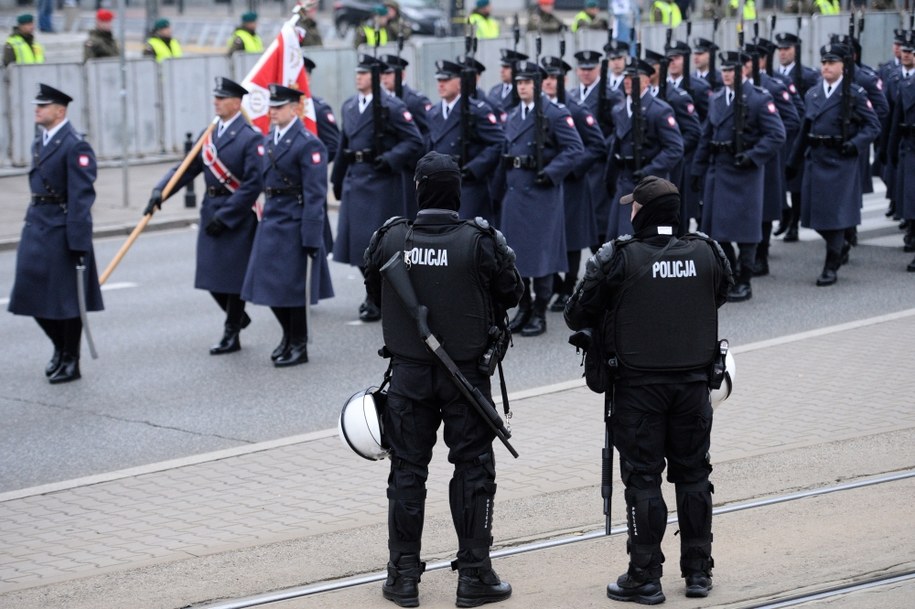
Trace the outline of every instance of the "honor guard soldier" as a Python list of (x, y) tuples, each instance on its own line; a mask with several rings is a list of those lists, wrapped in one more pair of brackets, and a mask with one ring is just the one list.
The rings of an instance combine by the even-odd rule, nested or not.
[[(520, 331), (522, 336), (538, 336), (546, 331), (546, 309), (553, 290), (553, 274), (567, 272), (564, 219), (563, 182), (574, 167), (584, 148), (570, 112), (565, 106), (551, 103), (545, 96), (535, 99), (535, 79), (542, 79), (546, 72), (532, 61), (518, 64), (516, 83), (521, 103), (510, 113), (505, 129), (502, 162), (494, 181), (494, 196), (501, 201), (501, 228), (518, 255), (517, 265), (525, 282), (525, 291), (518, 310), (510, 324), (512, 332)], [(535, 297), (532, 305), (530, 290), (532, 280)]]
[(597, 356), (610, 380), (602, 386), (588, 386), (605, 394), (613, 443), (620, 455), (620, 474), (625, 487), (629, 564), (628, 571), (606, 587), (610, 599), (652, 605), (666, 600), (660, 582), (665, 558), (660, 547), (669, 514), (661, 491), (662, 473), (668, 463), (667, 479), (675, 485), (680, 545), (680, 572), (686, 583), (686, 597), (706, 597), (712, 587), (712, 491), (709, 454), (713, 412), (710, 400), (710, 371), (720, 355), (717, 309), (725, 302), (731, 275), (729, 264), (718, 244), (699, 232), (676, 237), (681, 205), (675, 185), (650, 175), (619, 202), (631, 207), (634, 236), (605, 244), (587, 263), (586, 273), (565, 310), (566, 323), (572, 330), (593, 329), (592, 347), (602, 345)]
[[(384, 63), (368, 55), (362, 55), (356, 70), (357, 94), (343, 102), (341, 114), (342, 136), (335, 160), (331, 179), (335, 196), (340, 203), (337, 235), (333, 252), (335, 261), (356, 266), (362, 271), (363, 255), (373, 232), (392, 216), (404, 216), (407, 210), (401, 172), (422, 154), (423, 141), (412, 114), (398, 98), (380, 93), (375, 99), (372, 82), (372, 64), (377, 64), (376, 70), (384, 71)], [(381, 315), (377, 305), (368, 296), (359, 309), (359, 318), (363, 321), (378, 321)], [(376, 123), (375, 114), (379, 114), (380, 118)]]
[[(240, 85), (226, 78), (217, 77), (214, 92), (214, 107), (219, 120), (215, 129), (207, 135), (200, 154), (196, 156), (170, 192), (175, 193), (192, 182), (199, 174), (204, 173), (206, 191), (201, 208), (200, 230), (198, 231), (195, 288), (209, 291), (226, 315), (223, 338), (209, 349), (211, 355), (220, 355), (240, 350), (239, 332), (251, 322), (245, 311), (245, 303), (240, 297), (258, 222), (253, 206), (262, 189), (263, 136), (244, 119), (241, 112), (241, 98), (249, 92)], [(166, 173), (153, 189), (145, 214), (151, 214), (161, 207), (163, 190), (177, 170), (177, 166)]]
[(495, 215), (489, 189), (489, 179), (499, 163), (504, 134), (501, 124), (485, 101), (474, 99), (467, 100), (465, 116), (465, 101), (462, 96), (460, 78), (463, 66), (455, 62), (443, 60), (436, 63), (438, 90), (441, 101), (431, 107), (427, 116), (429, 131), (427, 136), (428, 148), (432, 151), (450, 155), (461, 163), (461, 206), (458, 211), (461, 218), (471, 219), (479, 216), (492, 223)]
[(120, 53), (119, 46), (112, 33), (112, 23), (114, 16), (110, 10), (106, 9), (98, 9), (96, 16), (96, 27), (89, 31), (87, 40), (84, 46), (84, 61), (98, 58), (117, 57)]
[[(897, 207), (900, 214), (907, 222), (907, 239), (904, 250), (910, 252), (915, 250), (915, 33), (912, 33), (901, 46), (900, 78), (893, 101), (893, 112), (888, 140), (888, 150), (889, 166), (895, 179), (894, 188), (898, 200)], [(915, 258), (907, 267), (907, 271), (915, 273)]]
[(559, 33), (565, 29), (565, 24), (554, 14), (555, 0), (537, 0), (537, 6), (530, 9), (528, 15), (527, 28), (527, 32), (537, 32), (545, 34)]
[(783, 210), (787, 208), (787, 196), (786, 163), (800, 129), (800, 117), (794, 101), (800, 97), (792, 94), (794, 86), (790, 92), (780, 79), (769, 75), (766, 70), (767, 63), (764, 58), (768, 56), (770, 49), (763, 39), (758, 39), (757, 44), (747, 44), (744, 48), (747, 53), (758, 54), (760, 86), (770, 93), (786, 132), (786, 140), (775, 156), (766, 163), (764, 180), (762, 238), (757, 247), (753, 273), (754, 277), (769, 275), (768, 256), (772, 232), (773, 222), (783, 218)]
[[(36, 123), (41, 129), (32, 146), (32, 164), (29, 174), (31, 197), (17, 252), (16, 269), (8, 309), (12, 314), (32, 316), (54, 344), (54, 352), (44, 371), (52, 385), (80, 379), (79, 358), (84, 311), (102, 311), (103, 307), (92, 243), (92, 220), (90, 210), (95, 200), (96, 161), (92, 148), (74, 128), (67, 117), (67, 106), (73, 100), (70, 96), (46, 84), (39, 84), (39, 91), (33, 102), (36, 106)], [(84, 282), (79, 290), (77, 282)]]
[[(695, 192), (702, 192), (703, 208), (700, 229), (720, 243), (736, 271), (737, 283), (728, 295), (730, 302), (746, 301), (752, 297), (751, 282), (755, 261), (757, 244), (762, 240), (762, 223), (765, 165), (786, 141), (785, 130), (771, 96), (767, 91), (752, 84), (745, 62), (748, 58), (746, 54), (730, 51), (719, 55), (724, 87), (711, 97), (708, 120), (703, 127), (703, 133), (693, 162), (691, 186)], [(737, 242), (739, 250), (739, 261), (731, 243)], [(735, 96), (735, 90), (740, 93), (739, 101)]]
[[(790, 33), (780, 33), (775, 36), (779, 65), (776, 72), (791, 80), (802, 101), (805, 97), (807, 91), (817, 86), (820, 76), (818, 71), (798, 63), (797, 56), (802, 40), (795, 35)], [(796, 174), (787, 180), (787, 188), (790, 193), (791, 205), (787, 214), (783, 213), (783, 217), (778, 229), (773, 233), (777, 236), (784, 233), (784, 242), (796, 242), (799, 238), (798, 232), (801, 208), (801, 188), (803, 173), (803, 165), (797, 168)], [(804, 109), (799, 112), (803, 115)]]
[(45, 59), (43, 46), (35, 40), (34, 32), (35, 28), (34, 17), (30, 14), (21, 14), (16, 19), (16, 24), (12, 29), (12, 33), (6, 40), (3, 51), (3, 66), (5, 67), (11, 64), (29, 64), (44, 63)]
[(610, 91), (620, 91), (623, 82), (627, 59), (630, 55), (630, 48), (627, 43), (615, 39), (604, 45), (604, 52), (606, 53), (608, 62), (608, 79), (607, 86)]
[(702, 79), (708, 84), (714, 92), (721, 88), (721, 75), (720, 71), (716, 69), (714, 73), (710, 73), (711, 67), (711, 56), (719, 50), (719, 46), (712, 41), (699, 37), (694, 40), (692, 55), (693, 63), (695, 67), (694, 77)]
[[(575, 159), (574, 165), (563, 183), (564, 214), (568, 269), (557, 292), (557, 297), (550, 305), (550, 311), (562, 312), (577, 283), (582, 250), (594, 244), (597, 239), (597, 232), (587, 176), (592, 167), (604, 165), (607, 153), (606, 144), (598, 122), (587, 108), (570, 101), (567, 106), (584, 147), (584, 153)], [(563, 92), (566, 73), (573, 68), (560, 58), (547, 56), (540, 60), (548, 75), (543, 82), (543, 90), (551, 102), (558, 103), (562, 101), (557, 97), (559, 80), (563, 80)]]
[(668, 83), (686, 91), (692, 98), (699, 116), (700, 122), (704, 122), (707, 117), (709, 100), (713, 92), (705, 79), (687, 80), (685, 76), (690, 67), (686, 63), (686, 57), (692, 53), (688, 43), (681, 41), (674, 41), (666, 50), (666, 55), (669, 61), (668, 72)]
[[(634, 59), (626, 70), (624, 83), (625, 101), (614, 108), (613, 118), (614, 132), (609, 141), (608, 169), (606, 174), (616, 176), (614, 203), (611, 207), (607, 233), (609, 239), (632, 233), (631, 210), (625, 205), (616, 204), (645, 176), (652, 175), (666, 179), (683, 157), (684, 150), (682, 137), (671, 106), (650, 94), (648, 78), (655, 71), (646, 61)], [(632, 80), (635, 75), (639, 75), (639, 88), (635, 91)], [(632, 99), (634, 94), (639, 98), (638, 108)]]
[(155, 21), (152, 32), (147, 40), (142, 55), (153, 57), (160, 63), (168, 59), (181, 57), (183, 53), (178, 40), (172, 37), (172, 31), (169, 19), (161, 18)]
[(798, 138), (789, 165), (789, 171), (799, 163), (804, 162), (802, 196), (801, 225), (816, 230), (825, 240), (827, 253), (823, 271), (816, 281), (817, 286), (833, 285), (837, 280), (837, 271), (852, 246), (847, 239), (848, 231), (861, 223), (862, 189), (859, 156), (866, 155), (871, 144), (880, 134), (879, 120), (863, 88), (845, 80), (843, 76), (843, 63), (849, 51), (845, 45), (831, 44), (820, 48), (823, 81), (820, 85), (808, 91), (805, 101), (806, 110), (801, 134)]
[(305, 0), (299, 4), (303, 8), (299, 13), (299, 19), (298, 24), (304, 31), (304, 35), (300, 35), (300, 48), (319, 46), (323, 46), (323, 42), (318, 24), (315, 19), (319, 6), (319, 0)]
[(513, 92), (514, 85), (512, 80), (514, 63), (529, 59), (528, 55), (503, 47), (500, 51), (501, 56), (500, 63), (500, 83), (493, 86), (487, 96), (487, 100), (497, 112), (502, 124), (507, 119), (508, 113), (516, 104)]
[(701, 126), (695, 106), (690, 95), (678, 87), (665, 81), (663, 89), (660, 80), (660, 67), (665, 55), (646, 49), (645, 60), (655, 71), (649, 77), (651, 95), (668, 103), (673, 110), (683, 142), (683, 155), (674, 168), (670, 172), (670, 179), (681, 193), (681, 202), (683, 206), (680, 212), (681, 223), (680, 228), (681, 234), (688, 232), (690, 220), (694, 218), (698, 220), (700, 216), (700, 202), (697, 195), (688, 188), (689, 173), (701, 133)]
[[(612, 109), (623, 100), (623, 92), (619, 89), (612, 91), (601, 81), (600, 72), (601, 53), (591, 50), (582, 50), (574, 54), (577, 63), (576, 72), (579, 84), (568, 92), (569, 100), (588, 109), (599, 123), (605, 138), (609, 138), (613, 130)], [(605, 239), (611, 211), (610, 204), (612, 193), (607, 190), (605, 183), (605, 167), (595, 165), (587, 175), (598, 234), (598, 241), (591, 245), (596, 248)], [(610, 54), (619, 53), (619, 44), (617, 49)], [(613, 60), (609, 60), (608, 74)], [(604, 87), (602, 95), (600, 87)]]
[(501, 234), (481, 219), (459, 220), (461, 171), (452, 157), (432, 151), (418, 161), (415, 177), (419, 211), (415, 222), (393, 217), (375, 233), (365, 253), (366, 287), (383, 309), (382, 327), (386, 350), (391, 356), (391, 374), (383, 423), (391, 463), (387, 494), (389, 504), (388, 575), (382, 587), (383, 596), (401, 607), (418, 607), (418, 584), (426, 564), (420, 561), (428, 469), (440, 424), (444, 421), (444, 439), (454, 471), (449, 487), (449, 501), (458, 540), (457, 556), (451, 567), (459, 572), (456, 600), (457, 607), (472, 607), (508, 599), (513, 589), (493, 571), (490, 556), (496, 471), (492, 443), (496, 435), (464, 397), (421, 340), (416, 324), (392, 284), (378, 271), (395, 257), (404, 259), (417, 302), (427, 308), (429, 322), (463, 377), (491, 403), (490, 367), (484, 357), (492, 343), (491, 329), (499, 330), (506, 311), (518, 303), (522, 287), (512, 251)]
[(261, 38), (256, 32), (258, 16), (256, 12), (249, 11), (242, 14), (240, 24), (233, 33), (232, 37), (228, 43), (228, 54), (231, 55), (237, 52), (254, 53), (261, 53), (265, 49)]
[(265, 148), (261, 166), (265, 196), (263, 216), (257, 230), (242, 290), (242, 297), (245, 301), (270, 306), (282, 329), (282, 340), (270, 355), (275, 367), (288, 367), (308, 362), (307, 344), (308, 334), (308, 307), (334, 295), (327, 260), (329, 227), (326, 214), (327, 176), (327, 150), (319, 138), (307, 130), (299, 118), (302, 91), (275, 84), (270, 84), (270, 117), (273, 127), (261, 144)]
[[(885, 86), (885, 91), (890, 110), (890, 119), (881, 135), (882, 136), (875, 146), (878, 150), (877, 158), (873, 167), (874, 171), (879, 173), (886, 187), (886, 192), (885, 196), (888, 201), (886, 216), (898, 221), (902, 217), (897, 206), (897, 201), (902, 195), (896, 190), (897, 180), (896, 167), (888, 161), (891, 152), (888, 143), (889, 136), (892, 129), (892, 118), (894, 114), (900, 88), (908, 79), (914, 60), (910, 51), (902, 52), (901, 47), (910, 48), (907, 32), (903, 30), (895, 30), (896, 39), (894, 43), (894, 51), (898, 50), (900, 61), (897, 66), (892, 60), (880, 66), (880, 74)], [(906, 228), (906, 234), (904, 238), (904, 252), (915, 251), (915, 227), (907, 221), (903, 221), (899, 228)]]
[[(892, 45), (892, 55), (890, 59), (878, 66), (878, 73), (883, 81), (887, 82), (891, 73), (900, 69), (902, 48), (907, 42), (907, 31), (903, 29), (894, 29), (894, 37)], [(887, 100), (892, 104), (892, 99)]]
[[(340, 133), (332, 107), (323, 98), (312, 95), (311, 99), (315, 110), (317, 130), (317, 135), (327, 149), (329, 159), (334, 159), (339, 145)], [(303, 56), (303, 63), (306, 71), (309, 77), (309, 81), (313, 84), (312, 73), (316, 68), (316, 64), (309, 57)]]

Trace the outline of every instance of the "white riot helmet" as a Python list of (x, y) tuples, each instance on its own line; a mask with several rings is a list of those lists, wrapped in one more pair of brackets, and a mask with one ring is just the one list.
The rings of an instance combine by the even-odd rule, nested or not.
[(356, 393), (347, 400), (342, 410), (338, 425), (338, 432), (343, 442), (358, 455), (368, 460), (382, 460), (388, 456), (388, 449), (383, 446), (382, 431), (380, 417), (387, 395), (377, 387), (372, 387)]
[(725, 364), (724, 377), (719, 388), (711, 390), (711, 404), (714, 409), (721, 405), (733, 392), (734, 382), (736, 375), (736, 362), (732, 353), (729, 349), (725, 356)]

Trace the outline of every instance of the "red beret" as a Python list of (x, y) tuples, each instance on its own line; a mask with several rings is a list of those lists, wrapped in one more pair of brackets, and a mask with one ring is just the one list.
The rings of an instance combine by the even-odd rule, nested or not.
[(102, 22), (111, 22), (114, 17), (112, 11), (102, 8), (97, 11), (96, 16), (97, 21)]

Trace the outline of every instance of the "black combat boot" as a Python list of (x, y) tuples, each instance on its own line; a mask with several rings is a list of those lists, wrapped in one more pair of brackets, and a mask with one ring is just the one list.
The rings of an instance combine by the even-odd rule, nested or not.
[(73, 381), (81, 378), (79, 366), (79, 356), (63, 352), (61, 358), (59, 366), (48, 379), (51, 384), (59, 384)]
[(530, 337), (542, 335), (546, 332), (546, 302), (538, 300), (534, 302), (530, 318), (527, 323), (521, 328), (521, 337)]
[(685, 593), (686, 597), (693, 598), (703, 598), (708, 596), (709, 592), (713, 587), (711, 576), (705, 573), (695, 573), (685, 577), (686, 588)]
[(418, 584), (425, 569), (425, 563), (419, 561), (419, 556), (412, 554), (406, 554), (396, 559), (396, 564), (392, 561), (387, 565), (388, 576), (382, 587), (383, 597), (402, 607), (419, 607), (418, 592)]
[(740, 302), (749, 300), (752, 296), (751, 279), (753, 272), (752, 268), (741, 268), (737, 283), (727, 292), (727, 302)]
[(491, 567), (482, 567), (478, 568), (460, 568), (456, 597), (456, 607), (476, 607), (485, 604), (499, 602), (511, 597), (512, 589), (509, 583), (503, 582)]
[(816, 281), (816, 285), (821, 287), (835, 284), (837, 281), (837, 271), (840, 265), (841, 259), (841, 253), (827, 252), (826, 260), (821, 274)]
[(915, 258), (913, 258), (912, 262), (909, 263), (906, 268), (907, 268), (907, 272), (915, 272)]
[(509, 323), (509, 330), (513, 333), (519, 332), (523, 327), (527, 325), (532, 313), (532, 306), (530, 301), (522, 301), (519, 304), (516, 313)]
[(365, 300), (359, 307), (359, 319), (364, 322), (373, 322), (381, 320), (381, 312), (377, 305), (367, 296)]
[(647, 605), (654, 605), (663, 603), (666, 599), (661, 586), (660, 577), (650, 577), (645, 570), (634, 567), (630, 567), (629, 571), (619, 577), (615, 583), (607, 584), (607, 595), (610, 599)]
[(241, 326), (227, 323), (225, 326), (224, 334), (221, 340), (210, 348), (209, 353), (215, 355), (225, 354), (239, 351), (241, 348), (239, 337)]

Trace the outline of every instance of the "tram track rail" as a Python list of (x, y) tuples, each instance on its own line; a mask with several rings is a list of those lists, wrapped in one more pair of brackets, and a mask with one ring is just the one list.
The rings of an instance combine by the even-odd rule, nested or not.
[[(346, 589), (383, 581), (387, 576), (386, 572), (377, 572), (338, 579), (322, 581), (242, 598), (188, 605), (185, 609), (244, 609), (268, 606), (273, 604)], [(789, 493), (776, 495), (724, 505), (713, 509), (713, 515), (717, 516), (781, 504), (915, 478), (915, 468), (891, 473)], [(806, 602), (915, 579), (915, 571), (893, 573), (766, 601), (762, 604), (751, 604), (758, 601), (748, 600), (750, 604), (740, 606), (744, 609), (773, 609), (793, 606)], [(491, 558), (496, 559), (536, 552), (598, 539), (607, 535), (603, 529), (582, 533), (540, 540), (502, 548), (491, 552)], [(452, 568), (450, 559), (427, 563), (426, 572)], [(626, 525), (612, 527), (610, 536), (626, 533)], [(676, 523), (676, 514), (668, 518), (668, 524)]]

